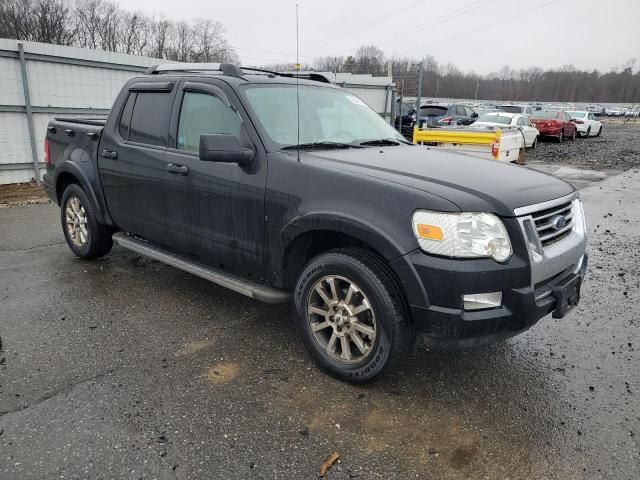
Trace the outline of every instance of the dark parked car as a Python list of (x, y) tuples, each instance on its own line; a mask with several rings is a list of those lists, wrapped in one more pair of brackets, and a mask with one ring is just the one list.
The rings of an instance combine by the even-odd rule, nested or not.
[(414, 105), (409, 103), (400, 103), (399, 100), (396, 107), (395, 127), (399, 131), (407, 138), (411, 139), (413, 134), (413, 130), (416, 120), (416, 109)]
[[(60, 207), (62, 231), (73, 254), (85, 260), (107, 255), (114, 241), (125, 248), (192, 273), (254, 299), (270, 303), (293, 302), (293, 319), (278, 319), (278, 328), (296, 328), (307, 349), (321, 368), (340, 379), (355, 383), (368, 381), (387, 367), (398, 365), (411, 349), (417, 333), (432, 348), (469, 347), (500, 340), (524, 331), (548, 314), (560, 318), (577, 304), (586, 267), (586, 235), (582, 205), (574, 188), (564, 181), (532, 170), (412, 145), (358, 97), (333, 85), (271, 72), (258, 72), (227, 64), (169, 64), (150, 68), (148, 74), (129, 79), (117, 97), (107, 121), (59, 119), (49, 122), (45, 145), (45, 190)], [(244, 339), (256, 348), (267, 348), (255, 339)]]
[(421, 126), (433, 127), (451, 125), (470, 125), (477, 119), (478, 115), (473, 109), (465, 105), (460, 104), (444, 105), (434, 105), (424, 105), (420, 107), (419, 120)]
[(577, 128), (575, 122), (567, 112), (563, 110), (540, 110), (534, 112), (530, 118), (531, 123), (538, 129), (541, 137), (554, 137), (559, 144), (566, 138), (575, 139), (577, 135)]

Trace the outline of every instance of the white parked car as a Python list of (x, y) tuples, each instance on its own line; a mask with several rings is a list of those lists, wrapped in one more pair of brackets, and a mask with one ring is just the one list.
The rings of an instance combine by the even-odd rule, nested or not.
[(587, 111), (567, 111), (571, 118), (576, 120), (576, 124), (578, 135), (583, 137), (594, 136), (601, 136), (603, 126), (601, 122), (595, 118), (594, 114)]
[(498, 108), (503, 111), (510, 113), (519, 113), (527, 116), (528, 117), (533, 113), (534, 109), (529, 105), (505, 104), (501, 104)]
[(523, 135), (526, 148), (536, 148), (539, 135), (539, 131), (530, 123), (528, 116), (518, 113), (496, 112), (490, 112), (479, 116), (479, 118), (471, 126), (475, 128), (490, 127), (508, 127), (520, 130)]

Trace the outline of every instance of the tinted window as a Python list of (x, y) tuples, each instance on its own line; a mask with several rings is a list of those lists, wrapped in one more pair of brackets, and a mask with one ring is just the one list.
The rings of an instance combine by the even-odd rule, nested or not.
[(457, 115), (462, 116), (467, 116), (467, 114), (464, 106), (457, 106), (456, 112), (457, 110)]
[(558, 118), (559, 112), (557, 111), (552, 111), (541, 110), (534, 112), (531, 117), (531, 119), (554, 119)]
[(171, 109), (171, 93), (142, 92), (138, 92), (133, 111), (129, 135), (129, 141), (161, 146), (166, 146), (166, 137)]
[(429, 106), (422, 106), (420, 109), (420, 115), (423, 116), (443, 116), (447, 114), (448, 109), (447, 107)]
[(199, 150), (199, 140), (201, 134), (228, 134), (239, 136), (241, 128), (241, 120), (237, 113), (226, 105), (217, 97), (206, 93), (185, 92), (183, 99), (180, 114), (178, 129), (177, 145), (178, 149), (196, 152)]
[(503, 105), (499, 107), (502, 110), (509, 113), (521, 113), (522, 108), (518, 106), (513, 106)]
[(124, 107), (120, 121), (119, 127), (119, 131), (120, 135), (123, 139), (127, 140), (129, 135), (129, 130), (132, 112), (135, 101), (136, 93), (130, 92)]

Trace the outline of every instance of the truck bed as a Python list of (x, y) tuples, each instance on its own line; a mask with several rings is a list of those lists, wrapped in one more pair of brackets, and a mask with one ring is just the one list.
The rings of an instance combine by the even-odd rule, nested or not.
[[(49, 122), (46, 135), (49, 150), (50, 166), (55, 167), (58, 163), (66, 160), (74, 163), (83, 169), (88, 165), (95, 167), (99, 142), (106, 122), (105, 118), (74, 118), (60, 117)], [(92, 176), (95, 168), (86, 168)]]

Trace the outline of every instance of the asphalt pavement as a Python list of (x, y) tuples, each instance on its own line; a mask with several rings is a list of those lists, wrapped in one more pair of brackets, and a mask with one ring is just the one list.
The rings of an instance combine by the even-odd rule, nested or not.
[(400, 372), (357, 387), (336, 381), (317, 370), (296, 338), (287, 307), (264, 305), (162, 264), (139, 257), (118, 247), (101, 260), (87, 262), (73, 257), (63, 240), (56, 206), (48, 204), (0, 209), (0, 334), (4, 343), (0, 358), (0, 480), (65, 478), (148, 479), (316, 479), (321, 465), (333, 451), (341, 454), (326, 478), (533, 479), (640, 479), (640, 305), (640, 213), (640, 173), (633, 169), (582, 189), (590, 235), (590, 265), (580, 305), (564, 319), (546, 318), (524, 334), (497, 345), (464, 352), (434, 353), (420, 346), (407, 359)]

